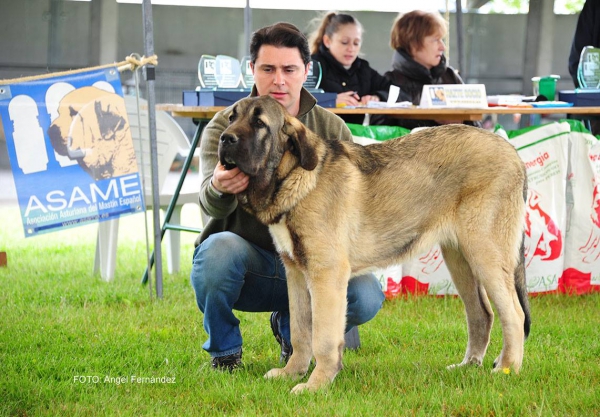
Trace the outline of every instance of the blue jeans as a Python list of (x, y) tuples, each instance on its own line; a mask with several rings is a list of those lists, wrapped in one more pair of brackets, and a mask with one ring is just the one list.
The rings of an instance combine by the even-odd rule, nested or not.
[[(243, 344), (238, 321), (232, 310), (252, 312), (280, 311), (282, 315), (280, 326), (281, 334), (286, 341), (290, 341), (288, 296), (284, 266), (276, 252), (265, 250), (230, 232), (222, 232), (211, 235), (195, 249), (191, 274), (191, 283), (195, 292), (197, 304), (204, 317), (204, 328), (208, 335), (208, 340), (202, 346), (212, 357), (226, 356), (239, 352)], [(381, 308), (384, 300), (384, 296), (380, 283), (372, 273), (350, 279), (347, 297), (348, 303), (346, 331), (355, 326), (365, 323), (374, 317)]]

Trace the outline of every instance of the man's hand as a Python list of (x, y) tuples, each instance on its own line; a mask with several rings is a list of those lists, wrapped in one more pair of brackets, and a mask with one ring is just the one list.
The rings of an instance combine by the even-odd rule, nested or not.
[(213, 173), (212, 182), (213, 187), (221, 193), (234, 194), (240, 193), (247, 188), (249, 181), (249, 177), (245, 174), (237, 167), (227, 171), (224, 166), (219, 162), (218, 162)]

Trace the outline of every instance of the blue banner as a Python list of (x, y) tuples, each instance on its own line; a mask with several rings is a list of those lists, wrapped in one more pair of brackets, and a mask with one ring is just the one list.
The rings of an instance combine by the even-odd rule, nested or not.
[(0, 86), (0, 112), (26, 237), (99, 221), (109, 220), (124, 215), (144, 211), (143, 189), (139, 173), (118, 71), (115, 67)]

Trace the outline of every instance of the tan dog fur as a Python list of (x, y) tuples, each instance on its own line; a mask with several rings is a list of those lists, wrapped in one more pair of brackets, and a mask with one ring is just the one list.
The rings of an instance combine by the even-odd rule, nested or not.
[(137, 164), (123, 97), (116, 94), (94, 87), (82, 87), (65, 95), (59, 104), (58, 115), (49, 128), (48, 133), (52, 144), (57, 153), (75, 159), (79, 164), (90, 176), (96, 180), (120, 176), (137, 171)]
[(481, 365), (488, 346), (494, 314), (488, 296), (499, 313), (503, 336), (503, 348), (495, 363), (495, 371), (510, 367), (517, 373), (522, 365), (524, 344), (530, 325), (523, 252), (523, 238), (526, 190), (525, 167), (513, 147), (499, 136), (478, 128), (462, 125), (448, 125), (423, 130), (398, 139), (367, 146), (318, 137), (270, 97), (242, 99), (235, 105), (228, 127), (221, 136), (219, 155), (222, 164), (234, 164), (251, 177), (248, 189), (237, 196), (239, 204), (268, 226), (286, 268), (290, 306), (293, 354), (284, 368), (271, 369), (265, 376), (269, 378), (302, 376), (307, 372), (313, 354), (317, 363), (307, 382), (295, 386), (293, 392), (318, 389), (331, 383), (342, 367), (347, 285), (351, 276), (373, 268), (398, 264), (424, 252), (439, 242), (446, 263), (465, 306), (469, 336), (465, 356), (458, 365), (474, 364)]

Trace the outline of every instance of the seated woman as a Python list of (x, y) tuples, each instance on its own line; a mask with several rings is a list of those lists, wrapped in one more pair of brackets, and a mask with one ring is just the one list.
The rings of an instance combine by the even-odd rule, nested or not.
[[(398, 15), (392, 27), (391, 34), (391, 47), (395, 50), (392, 61), (392, 70), (383, 74), (391, 83), (400, 87), (401, 91), (399, 101), (409, 101), (416, 105), (420, 103), (423, 85), (432, 84), (463, 84), (463, 80), (453, 68), (447, 65), (444, 53), (446, 47), (443, 39), (448, 30), (447, 23), (439, 13), (416, 10), (407, 13)], [(453, 122), (441, 120), (419, 120), (395, 119), (380, 117), (373, 117), (370, 121), (374, 124), (389, 124), (398, 125), (410, 129), (423, 126), (433, 126)], [(464, 122), (472, 125), (481, 126), (478, 122)]]
[[(310, 35), (311, 58), (321, 64), (322, 76), (320, 87), (326, 92), (333, 92), (338, 93), (336, 103), (337, 107), (350, 106), (365, 106), (370, 101), (387, 100), (390, 82), (370, 66), (368, 61), (358, 57), (361, 48), (363, 28), (359, 21), (350, 15), (333, 12), (329, 12), (321, 20), (317, 30)], [(347, 123), (363, 123), (364, 115), (340, 115)]]

